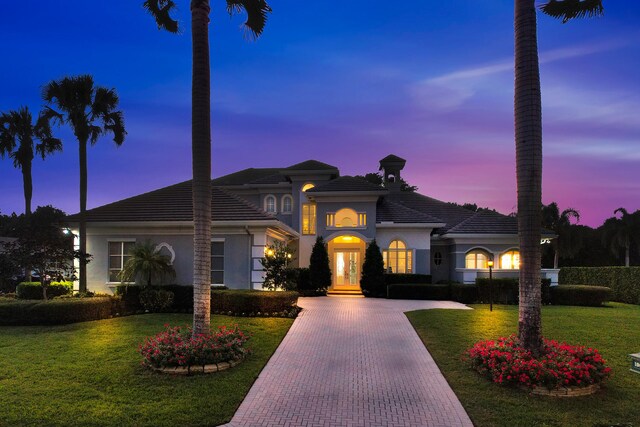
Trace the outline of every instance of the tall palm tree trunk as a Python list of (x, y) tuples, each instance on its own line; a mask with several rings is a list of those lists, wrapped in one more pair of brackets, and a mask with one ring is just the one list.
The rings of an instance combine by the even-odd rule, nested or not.
[(32, 205), (31, 207), (32, 199), (32, 193), (33, 189), (32, 184), (32, 167), (31, 162), (27, 162), (22, 165), (23, 185), (24, 196), (25, 202), (25, 216), (28, 217), (31, 215), (32, 211)]
[(78, 137), (79, 145), (80, 180), (80, 202), (79, 225), (79, 249), (80, 253), (79, 266), (79, 292), (86, 292), (87, 288), (86, 257), (86, 222), (87, 188), (87, 139)]
[(523, 346), (535, 354), (539, 354), (541, 347), (541, 284), (540, 277), (541, 255), (540, 247), (542, 154), (542, 132), (541, 95), (537, 41), (536, 12), (534, 0), (515, 0), (515, 124), (518, 212), (518, 228), (521, 264), (519, 274), (519, 337)]
[(192, 0), (191, 4), (192, 24), (192, 45), (193, 63), (192, 86), (192, 156), (193, 178), (194, 249), (194, 307), (193, 334), (209, 332), (210, 328), (211, 271), (210, 267), (211, 257), (211, 146), (210, 123), (210, 82), (209, 37), (208, 30), (210, 9), (208, 0)]

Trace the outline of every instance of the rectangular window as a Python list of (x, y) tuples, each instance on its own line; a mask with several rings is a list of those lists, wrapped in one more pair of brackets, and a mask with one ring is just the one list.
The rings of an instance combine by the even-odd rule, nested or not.
[(314, 204), (306, 203), (302, 205), (302, 235), (316, 235), (316, 205)]
[(131, 257), (129, 254), (135, 243), (135, 241), (112, 241), (108, 243), (109, 247), (109, 273), (108, 282), (121, 282), (119, 275), (125, 264)]
[(211, 284), (224, 284), (224, 241), (211, 241)]

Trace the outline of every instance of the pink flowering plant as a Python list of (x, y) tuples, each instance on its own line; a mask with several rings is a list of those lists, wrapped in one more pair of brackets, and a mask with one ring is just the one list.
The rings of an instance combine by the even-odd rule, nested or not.
[(148, 337), (139, 347), (139, 351), (143, 358), (143, 365), (156, 368), (203, 365), (240, 360), (247, 356), (251, 352), (245, 345), (249, 337), (239, 329), (237, 325), (231, 328), (223, 326), (210, 333), (192, 336), (192, 328), (179, 326), (172, 327), (167, 324), (165, 330), (152, 337)]
[(477, 343), (465, 352), (465, 358), (473, 369), (497, 384), (521, 386), (532, 388), (540, 386), (552, 389), (563, 387), (583, 387), (593, 384), (600, 384), (609, 377), (611, 369), (606, 366), (606, 362), (596, 349), (579, 346), (574, 346), (552, 340), (543, 339), (543, 351), (537, 359), (531, 353), (520, 346), (518, 338), (514, 335), (493, 340), (483, 341)]

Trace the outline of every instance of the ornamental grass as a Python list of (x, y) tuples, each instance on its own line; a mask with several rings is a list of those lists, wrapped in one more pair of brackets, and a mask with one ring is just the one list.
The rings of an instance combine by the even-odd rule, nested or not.
[(152, 337), (147, 338), (139, 347), (139, 352), (143, 357), (143, 366), (158, 368), (205, 365), (240, 360), (250, 354), (250, 350), (245, 345), (250, 337), (239, 329), (236, 324), (232, 329), (222, 326), (210, 333), (193, 336), (191, 327), (176, 326), (172, 327), (166, 323), (165, 330)]
[(518, 386), (531, 388), (538, 387), (545, 387), (550, 390), (565, 387), (584, 387), (594, 384), (600, 384), (608, 378), (611, 370), (597, 350), (589, 347), (571, 345), (552, 340), (543, 339), (543, 348), (539, 357), (534, 357), (531, 352), (521, 347), (517, 336), (513, 335), (507, 337), (502, 337), (497, 340), (480, 341), (466, 351), (465, 358), (473, 369), (497, 384)]

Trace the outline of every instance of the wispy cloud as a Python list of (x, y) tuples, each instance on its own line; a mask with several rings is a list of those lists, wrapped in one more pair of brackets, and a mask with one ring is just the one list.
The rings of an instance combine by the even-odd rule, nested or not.
[[(443, 111), (450, 111), (460, 106), (475, 95), (481, 85), (491, 78), (513, 71), (514, 65), (512, 57), (488, 64), (476, 66), (454, 71), (438, 76), (427, 78), (411, 86), (410, 91), (415, 101), (421, 106), (430, 110)], [(614, 40), (591, 45), (576, 46), (545, 51), (540, 53), (540, 64), (555, 62), (573, 58), (587, 56), (620, 48), (629, 44), (628, 40)]]

